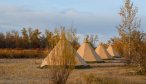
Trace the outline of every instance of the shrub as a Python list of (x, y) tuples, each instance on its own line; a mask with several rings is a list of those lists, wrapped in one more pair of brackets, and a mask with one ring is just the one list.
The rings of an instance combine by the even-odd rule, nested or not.
[(22, 50), (8, 49), (0, 49), (0, 58), (41, 58), (46, 56), (49, 52), (50, 51), (44, 50)]
[(50, 74), (50, 80), (52, 84), (66, 84), (67, 80), (69, 76), (73, 70), (75, 65), (75, 59), (76, 51), (71, 47), (69, 46), (71, 46), (69, 42), (66, 40), (64, 31), (62, 31), (61, 38), (59, 42), (52, 51), (49, 56), (47, 60), (48, 61), (48, 65), (50, 65), (49, 69), (50, 73), (49, 76)]

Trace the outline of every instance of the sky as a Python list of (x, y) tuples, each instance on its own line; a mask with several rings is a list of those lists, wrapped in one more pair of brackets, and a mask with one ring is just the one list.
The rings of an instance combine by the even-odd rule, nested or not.
[[(50, 29), (48, 30), (52, 31), (57, 27), (64, 26), (68, 28), (68, 27), (73, 26), (77, 31), (78, 36), (80, 36), (82, 42), (83, 37), (88, 34), (98, 34), (99, 40), (100, 41), (106, 41), (110, 39), (110, 38), (118, 35), (116, 27), (119, 25), (120, 21), (120, 17), (118, 13), (123, 4), (123, 0), (0, 0), (0, 32), (7, 32), (5, 31), (15, 30), (20, 31), (23, 27), (27, 28), (31, 27), (32, 28), (39, 28), (43, 33), (46, 29)], [(146, 10), (145, 12), (146, 4), (145, 6), (146, 0), (132, 0), (132, 1), (136, 7), (137, 6), (139, 10), (138, 12), (138, 16), (141, 20), (141, 30), (145, 32), (146, 32)]]

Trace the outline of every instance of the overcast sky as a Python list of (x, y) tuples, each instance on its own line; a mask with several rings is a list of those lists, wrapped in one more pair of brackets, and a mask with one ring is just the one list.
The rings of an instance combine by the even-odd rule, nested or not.
[[(118, 26), (120, 22), (120, 18), (118, 14), (122, 5), (124, 0), (0, 0), (0, 32), (4, 32), (9, 31), (14, 29), (19, 31), (20, 29), (24, 27), (28, 28), (29, 27), (35, 28), (39, 28), (42, 32), (47, 28), (52, 31), (55, 27), (64, 26), (69, 27), (72, 25), (77, 29), (77, 33), (82, 36), (88, 34), (96, 34), (96, 32), (99, 36), (99, 40), (101, 41), (105, 41), (111, 37), (119, 35), (117, 33), (116, 25), (117, 26)], [(135, 3), (133, 4), (139, 8), (139, 10), (138, 17), (141, 18), (142, 22), (141, 29), (146, 32), (146, 10), (145, 12), (146, 4), (146, 0), (131, 0)]]

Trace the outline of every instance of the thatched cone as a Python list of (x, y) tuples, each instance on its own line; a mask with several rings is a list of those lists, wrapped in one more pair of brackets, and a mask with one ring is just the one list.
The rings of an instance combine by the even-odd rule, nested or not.
[(85, 38), (83, 43), (77, 51), (82, 58), (87, 62), (103, 62), (103, 60), (99, 57), (91, 46), (87, 38)]
[(105, 47), (104, 47), (102, 43), (100, 43), (98, 47), (97, 47), (95, 51), (96, 51), (96, 52), (100, 57), (102, 59), (112, 59), (114, 58), (110, 56), (110, 55), (107, 51)]
[(60, 38), (60, 41), (58, 43), (45, 59), (43, 61), (41, 65), (41, 67), (48, 65), (50, 66), (53, 65), (68, 65), (83, 66), (88, 66), (88, 65), (73, 48), (70, 43), (70, 42), (67, 41), (65, 35), (66, 34), (62, 34)]

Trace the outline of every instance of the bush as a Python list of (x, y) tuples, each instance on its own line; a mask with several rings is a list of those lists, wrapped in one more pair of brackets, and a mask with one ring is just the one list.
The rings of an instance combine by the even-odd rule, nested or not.
[(141, 44), (137, 44), (137, 46), (134, 50), (133, 48), (133, 52), (132, 55), (133, 53), (132, 57), (133, 56), (131, 60), (132, 60), (131, 66), (132, 64), (135, 68), (138, 74), (142, 75), (146, 74), (146, 51), (145, 53), (146, 49), (146, 44), (142, 43)]
[(76, 52), (71, 46), (69, 41), (68, 40), (67, 41), (65, 37), (65, 33), (63, 30), (61, 33), (61, 38), (57, 45), (55, 47), (50, 54), (47, 59), (48, 65), (50, 65), (49, 70), (50, 72), (49, 77), (50, 75), (50, 80), (52, 84), (66, 84), (68, 78), (71, 73), (74, 69), (75, 63), (75, 58)]
[(0, 58), (44, 58), (46, 56), (48, 55), (46, 54), (50, 53), (46, 50), (22, 50), (8, 49), (0, 49)]

